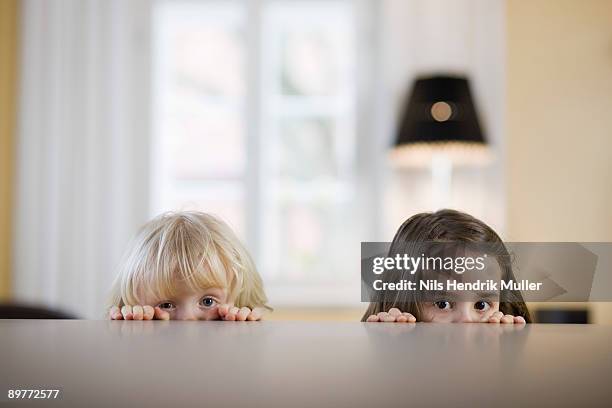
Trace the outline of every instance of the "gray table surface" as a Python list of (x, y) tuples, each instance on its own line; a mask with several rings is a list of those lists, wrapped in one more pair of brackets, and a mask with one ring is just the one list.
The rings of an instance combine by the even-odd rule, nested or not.
[(61, 388), (61, 401), (11, 401), (16, 406), (174, 406), (350, 407), (453, 406), (612, 406), (612, 327), (588, 325), (529, 325), (520, 327), (479, 324), (409, 324), (307, 322), (178, 322), (0, 320), (0, 401), (6, 401), (7, 388)]

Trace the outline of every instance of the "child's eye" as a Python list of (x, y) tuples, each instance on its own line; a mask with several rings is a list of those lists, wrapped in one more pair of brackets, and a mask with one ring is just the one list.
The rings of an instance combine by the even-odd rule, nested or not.
[(163, 302), (159, 304), (158, 303), (158, 307), (163, 310), (173, 310), (175, 309), (175, 305), (173, 303), (169, 302)]
[(215, 305), (216, 304), (216, 300), (213, 297), (207, 296), (200, 300), (200, 305), (206, 308), (209, 308)]
[(442, 310), (446, 310), (451, 308), (451, 304), (449, 301), (443, 300), (441, 301), (437, 301), (433, 304), (437, 307)]
[(489, 309), (491, 307), (489, 303), (483, 300), (482, 300), (475, 302), (474, 307), (475, 309), (481, 311), (485, 311)]

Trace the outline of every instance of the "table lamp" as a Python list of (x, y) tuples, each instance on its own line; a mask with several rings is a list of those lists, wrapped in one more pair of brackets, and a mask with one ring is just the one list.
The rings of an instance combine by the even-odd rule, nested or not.
[(450, 198), (452, 171), (453, 165), (485, 165), (490, 159), (490, 154), (485, 137), (481, 129), (467, 78), (452, 76), (433, 76), (416, 79), (409, 98), (403, 112), (397, 137), (390, 155), (393, 164), (397, 167), (408, 167), (431, 166), (434, 198), (434, 207), (438, 208), (448, 205)]

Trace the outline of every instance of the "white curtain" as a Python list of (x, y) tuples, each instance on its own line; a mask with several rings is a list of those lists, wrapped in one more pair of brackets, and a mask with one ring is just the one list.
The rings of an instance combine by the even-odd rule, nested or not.
[(102, 318), (106, 294), (125, 245), (138, 226), (148, 218), (149, 108), (149, 1), (63, 0), (27, 0), (22, 2), (20, 113), (17, 146), (17, 178), (14, 259), (14, 299), (59, 307), (83, 317)]

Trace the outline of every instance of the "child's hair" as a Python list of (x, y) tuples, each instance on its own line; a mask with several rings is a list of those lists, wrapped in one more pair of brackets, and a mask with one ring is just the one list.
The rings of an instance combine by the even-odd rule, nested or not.
[[(496, 232), (483, 222), (465, 213), (448, 209), (444, 209), (433, 213), (420, 213), (411, 217), (402, 224), (396, 233), (391, 244), (389, 251), (390, 256), (394, 254), (411, 253), (415, 242), (435, 242), (486, 243), (489, 247), (493, 248), (502, 271), (502, 280), (515, 280), (513, 275), (511, 257), (501, 239)], [(379, 293), (376, 301), (371, 302), (361, 321), (366, 321), (368, 316), (382, 312), (387, 312), (392, 308), (396, 308), (414, 315), (417, 321), (421, 321), (421, 307), (420, 302), (413, 293), (399, 293), (393, 294)], [(517, 316), (522, 316), (527, 322), (531, 322), (531, 317), (520, 291), (507, 291), (500, 300), (499, 308), (502, 313)]]
[(262, 281), (250, 256), (229, 226), (219, 219), (209, 214), (193, 211), (166, 213), (156, 217), (144, 225), (132, 242), (125, 256), (111, 291), (110, 306), (136, 305), (141, 303), (141, 297), (148, 294), (160, 299), (167, 299), (175, 295), (179, 285), (183, 284), (195, 290), (216, 287), (227, 290), (228, 298), (233, 299), (237, 307), (268, 307)]

